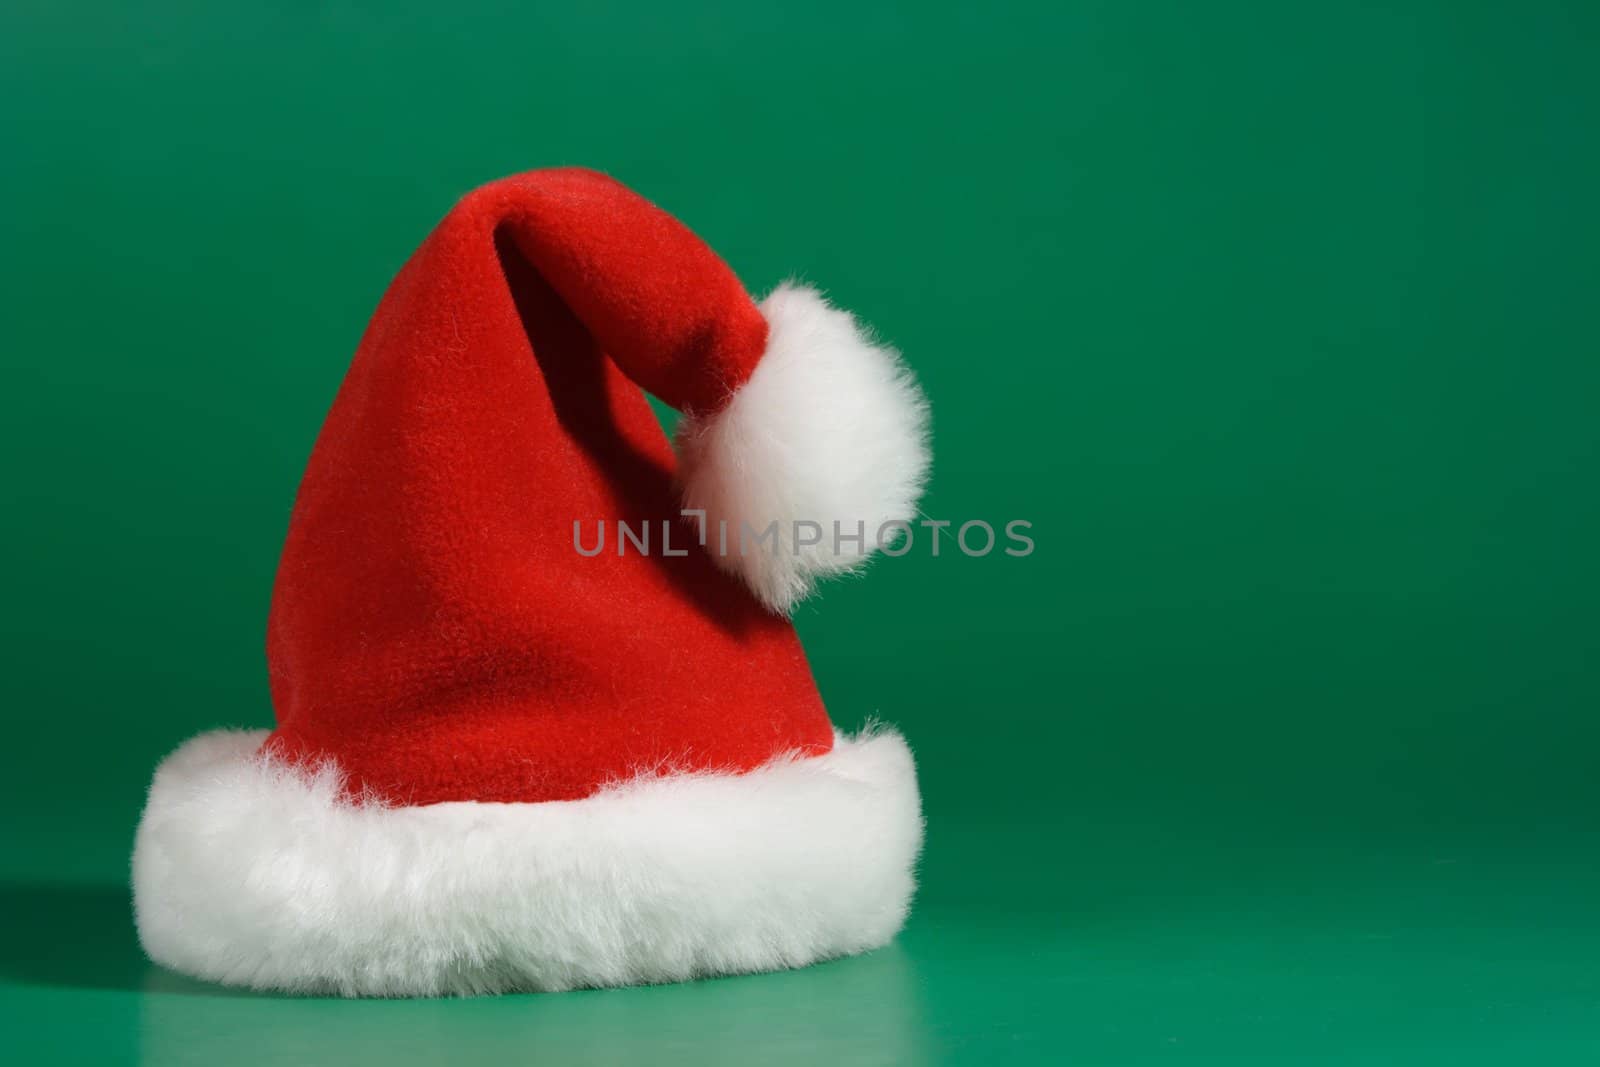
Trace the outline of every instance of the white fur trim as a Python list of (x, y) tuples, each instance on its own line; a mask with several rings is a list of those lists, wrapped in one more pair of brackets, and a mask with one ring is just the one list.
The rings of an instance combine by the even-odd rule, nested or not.
[(195, 737), (166, 759), (156, 773), (134, 846), (133, 876), (138, 935), (150, 958), (175, 970), (221, 983), (265, 989), (379, 996), (465, 994), (634, 984), (786, 968), (882, 946), (899, 930), (907, 914), (923, 827), (912, 756), (902, 737), (888, 730), (837, 739), (834, 751), (820, 757), (780, 759), (743, 775), (707, 773), (635, 779), (579, 801), (521, 804), (459, 802), (411, 808), (352, 803), (341, 794), (341, 776), (331, 764), (310, 772), (258, 754), (264, 732), (218, 731)]
[[(832, 307), (815, 289), (785, 283), (760, 305), (769, 325), (769, 346), (751, 376), (720, 412), (702, 419), (691, 414), (680, 423), (677, 439), (682, 462), (684, 507), (705, 511), (705, 543), (721, 567), (740, 576), (771, 609), (787, 614), (821, 576), (859, 567), (877, 545), (877, 534), (886, 523), (912, 521), (930, 464), (927, 403), (894, 349), (875, 343), (850, 314)], [(748, 538), (741, 554), (741, 523), (758, 533), (777, 522), (777, 545)], [(818, 523), (822, 532), (821, 544), (795, 546), (815, 533), (807, 526), (795, 537), (796, 522)], [(865, 548), (834, 539), (835, 522), (846, 537), (865, 531)]]

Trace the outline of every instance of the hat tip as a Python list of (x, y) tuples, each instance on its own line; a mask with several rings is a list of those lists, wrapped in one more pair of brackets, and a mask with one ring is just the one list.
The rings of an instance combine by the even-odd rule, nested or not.
[(686, 415), (677, 432), (684, 506), (701, 519), (703, 542), (720, 567), (742, 579), (754, 595), (775, 614), (788, 615), (827, 576), (858, 570), (912, 520), (930, 469), (929, 412), (923, 393), (896, 350), (876, 340), (851, 314), (832, 306), (815, 288), (791, 282), (779, 286), (759, 306), (770, 327), (766, 351), (743, 386), (716, 413)]

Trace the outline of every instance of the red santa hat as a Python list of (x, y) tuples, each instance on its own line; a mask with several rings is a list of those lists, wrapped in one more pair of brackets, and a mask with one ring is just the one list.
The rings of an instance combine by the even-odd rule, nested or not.
[[(885, 944), (907, 915), (922, 827), (912, 757), (900, 735), (882, 727), (853, 737), (834, 732), (786, 611), (824, 574), (856, 566), (884, 523), (910, 519), (928, 466), (925, 405), (898, 357), (810, 288), (784, 285), (757, 306), (726, 265), (680, 223), (608, 177), (564, 168), (506, 178), (465, 196), (406, 263), (376, 310), (317, 442), (297, 497), (274, 589), (267, 641), (276, 730), (208, 732), (185, 743), (158, 768), (137, 835), (132, 871), (139, 936), (151, 958), (178, 971), (235, 985), (356, 995), (420, 995), (617, 985), (790, 967)], [(649, 408), (643, 389), (684, 412), (676, 455)], [(592, 553), (600, 522), (633, 535)]]

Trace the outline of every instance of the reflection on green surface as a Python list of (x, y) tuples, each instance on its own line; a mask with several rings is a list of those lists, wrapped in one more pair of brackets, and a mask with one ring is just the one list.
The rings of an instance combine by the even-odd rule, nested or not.
[(142, 998), (139, 1023), (140, 1050), (147, 1062), (216, 1062), (233, 1058), (241, 1035), (249, 1062), (287, 1065), (332, 1058), (391, 1063), (442, 1062), (461, 1054), (485, 1062), (541, 1061), (568, 1064), (671, 1063), (747, 1064), (757, 1059), (774, 1063), (927, 1063), (931, 1037), (919, 1013), (912, 969), (902, 948), (893, 947), (866, 957), (833, 962), (805, 972), (636, 989), (585, 991), (562, 995), (409, 1002), (276, 1001), (221, 996), (195, 1006), (188, 997), (152, 993)]

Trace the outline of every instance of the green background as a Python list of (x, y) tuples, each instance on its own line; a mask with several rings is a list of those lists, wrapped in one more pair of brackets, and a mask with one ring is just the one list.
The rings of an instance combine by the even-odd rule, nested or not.
[[(1600, 6), (1589, 3), (1173, 3), (688, 5), (67, 4), (11, 0), (0, 17), (0, 325), (5, 463), (0, 1028), (16, 1062), (586, 1062), (1589, 1063), (1600, 1057), (1600, 563)], [(937, 455), (928, 516), (1033, 523), (1038, 550), (1026, 560), (916, 551), (805, 606), (797, 619), (834, 718), (849, 727), (873, 712), (901, 725), (918, 752), (930, 826), (920, 899), (903, 937), (882, 952), (794, 973), (656, 988), (467, 1001), (339, 1002), (243, 995), (166, 974), (142, 960), (129, 923), (125, 862), (150, 769), (184, 737), (214, 725), (270, 723), (262, 639), (273, 569), (301, 468), (363, 326), (392, 273), (460, 193), (500, 174), (560, 163), (612, 172), (689, 223), (759, 292), (792, 273), (821, 284), (908, 353), (934, 404)]]

